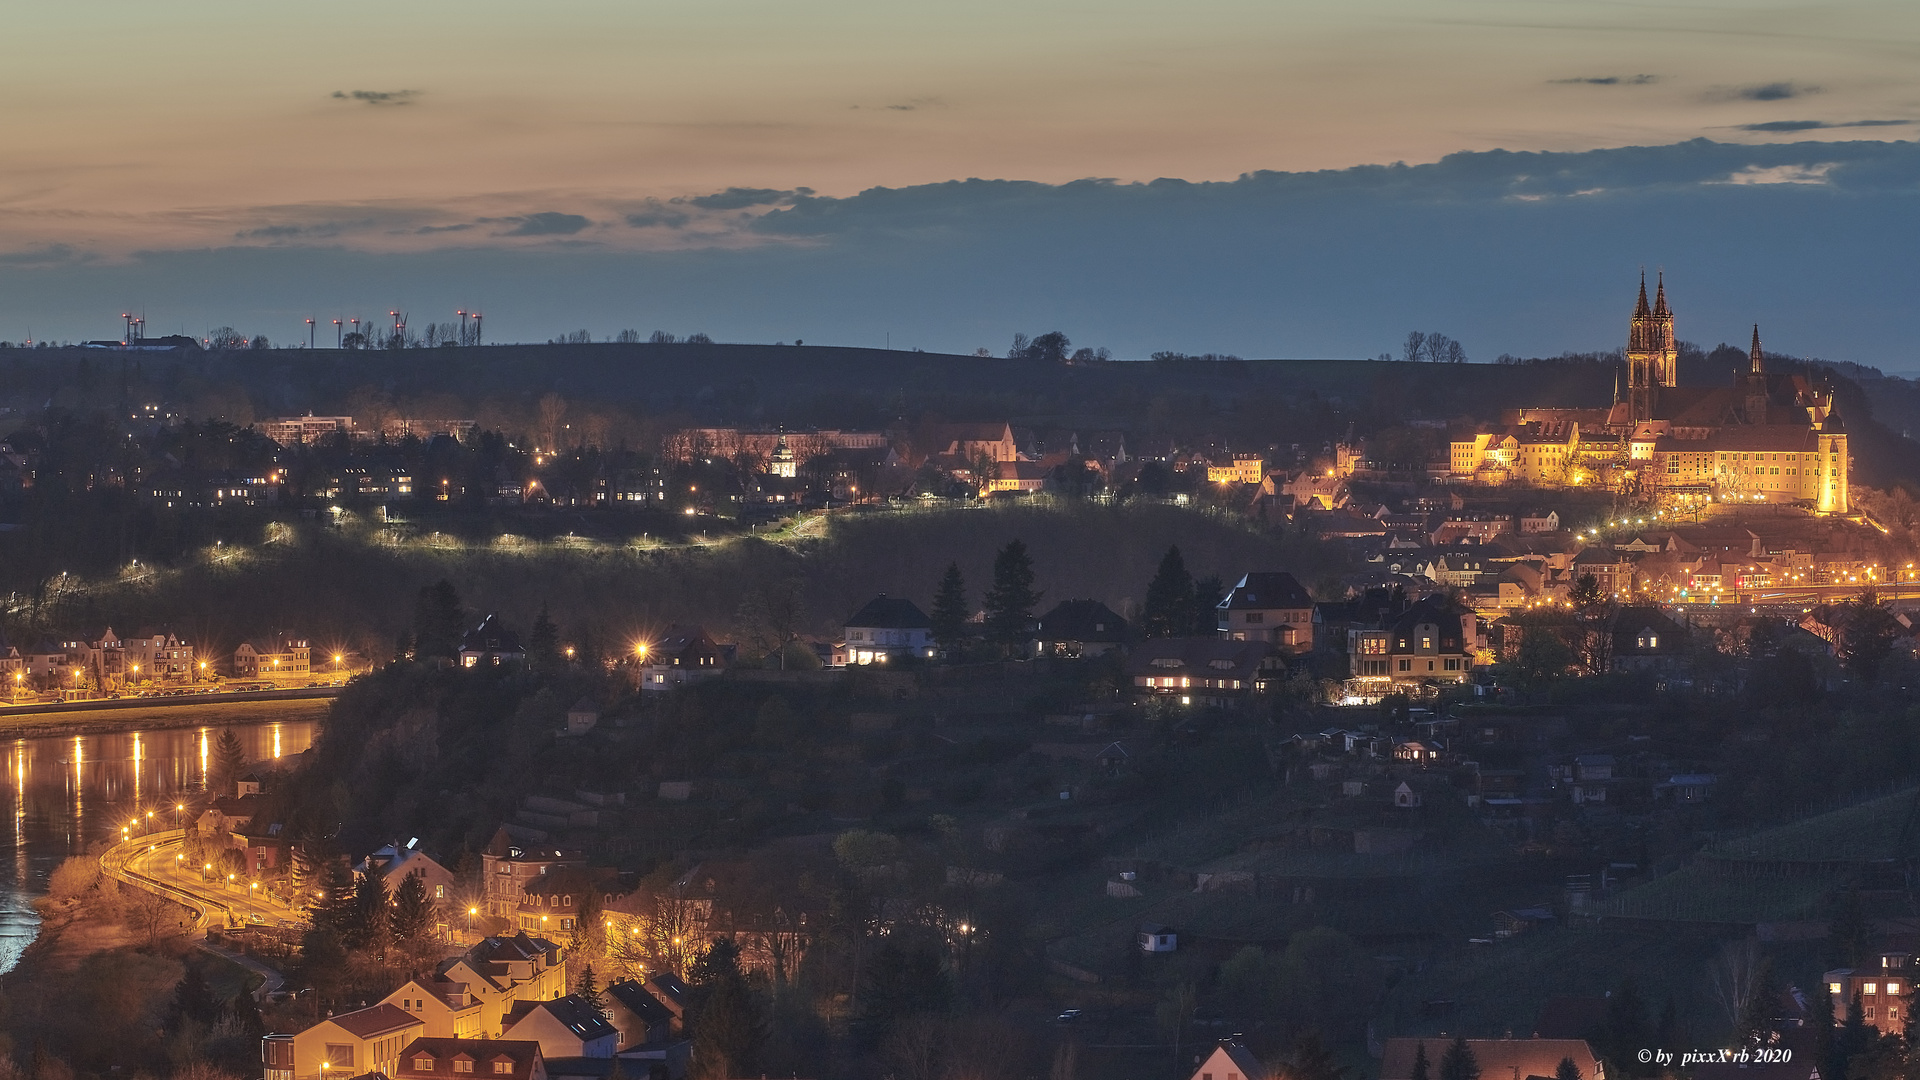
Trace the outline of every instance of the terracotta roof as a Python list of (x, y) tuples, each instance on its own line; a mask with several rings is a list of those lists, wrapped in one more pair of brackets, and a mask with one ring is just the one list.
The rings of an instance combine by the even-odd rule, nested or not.
[(424, 1022), (417, 1017), (395, 1006), (385, 1003), (332, 1017), (328, 1021), (357, 1038), (367, 1039), (404, 1029), (409, 1026), (424, 1026)]
[[(452, 1061), (462, 1058), (488, 1064), (487, 1068), (460, 1075), (509, 1077), (513, 1080), (528, 1080), (537, 1064), (543, 1064), (538, 1041), (501, 1039), (487, 1040), (438, 1037), (420, 1037), (411, 1041), (401, 1050), (396, 1077), (411, 1080), (454, 1076)], [(510, 1062), (512, 1071), (504, 1074), (494, 1072), (490, 1064), (502, 1060)], [(434, 1067), (428, 1071), (417, 1068), (415, 1063), (423, 1057), (434, 1058)]]

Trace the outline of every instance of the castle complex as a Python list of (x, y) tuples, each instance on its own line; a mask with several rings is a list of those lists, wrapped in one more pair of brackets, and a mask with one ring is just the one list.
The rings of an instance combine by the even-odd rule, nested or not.
[(1667, 506), (1736, 501), (1799, 504), (1819, 514), (1848, 514), (1848, 438), (1828, 387), (1817, 385), (1806, 375), (1767, 373), (1756, 325), (1746, 371), (1720, 387), (1678, 387), (1674, 320), (1661, 280), (1650, 305), (1643, 280), (1631, 322), (1626, 354), (1627, 392), (1607, 409), (1529, 408), (1511, 412), (1499, 427), (1455, 434), (1451, 441), (1447, 478), (1456, 483), (1610, 487)]

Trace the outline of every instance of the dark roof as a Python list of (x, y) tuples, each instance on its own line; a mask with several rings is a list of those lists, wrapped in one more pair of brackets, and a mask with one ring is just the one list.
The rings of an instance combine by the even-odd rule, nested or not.
[(660, 1002), (678, 1015), (684, 1010), (690, 993), (688, 985), (675, 975), (669, 972), (659, 972), (646, 979), (646, 987)]
[(423, 1023), (419, 1018), (393, 1005), (384, 1003), (367, 1008), (330, 1017), (333, 1023), (358, 1038), (365, 1039)]
[(643, 984), (629, 979), (611, 983), (606, 989), (606, 995), (650, 1026), (668, 1024), (675, 1015)]
[(1307, 608), (1312, 606), (1312, 598), (1290, 572), (1256, 572), (1247, 574), (1234, 587), (1219, 607), (1229, 609)]
[(927, 615), (910, 600), (889, 597), (882, 593), (847, 619), (844, 625), (854, 627), (868, 627), (890, 629), (928, 629), (932, 625)]
[(1087, 599), (1062, 601), (1039, 619), (1039, 639), (1044, 641), (1121, 642), (1125, 640), (1127, 623), (1101, 601)]
[(535, 1010), (544, 1010), (560, 1021), (577, 1037), (586, 1042), (617, 1034), (616, 1029), (586, 1001), (577, 995), (568, 996), (542, 1001), (516, 1001), (506, 1014), (504, 1026), (509, 1029)]
[(524, 654), (516, 633), (498, 624), (496, 615), (488, 614), (481, 623), (463, 637), (460, 652), (510, 654)]
[(718, 647), (699, 625), (676, 625), (668, 626), (659, 638), (648, 645), (648, 660), (656, 662), (662, 659), (683, 658), (689, 655), (707, 652), (719, 653)]
[(1185, 674), (1199, 675), (1210, 678), (1252, 679), (1273, 652), (1271, 643), (1210, 637), (1151, 639), (1133, 648), (1128, 664), (1129, 677), (1148, 675), (1158, 677)]

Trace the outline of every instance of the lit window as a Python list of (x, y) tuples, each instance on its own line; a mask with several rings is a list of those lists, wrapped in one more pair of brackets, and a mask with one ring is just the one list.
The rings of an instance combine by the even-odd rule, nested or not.
[(1872, 995), (1876, 994), (1878, 984), (1870, 982), (1863, 985), (1863, 993), (1867, 995)]

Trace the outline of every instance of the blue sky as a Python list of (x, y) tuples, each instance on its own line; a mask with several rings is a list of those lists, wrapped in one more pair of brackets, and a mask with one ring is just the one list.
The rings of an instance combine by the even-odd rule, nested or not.
[(1377, 355), (1415, 328), (1451, 333), (1475, 356), (1617, 345), (1623, 295), (1642, 265), (1669, 269), (1684, 336), (1712, 344), (1758, 318), (1781, 349), (1909, 369), (1914, 152), (1908, 141), (1920, 116), (1920, 5), (1835, 0), (1828, 3), (1393, 0), (1322, 2), (794, 4), (740, 0), (307, 6), (106, 0), (14, 13), (0, 107), (0, 339), (107, 337), (127, 307), (146, 309), (150, 328), (200, 333), (223, 323), (290, 341), (306, 319), (410, 311), (417, 323), (480, 307), (497, 340), (538, 340), (573, 329), (703, 330), (720, 339), (1003, 349), (1012, 332), (1054, 328), (1128, 356), (1165, 348), (1261, 355)]

